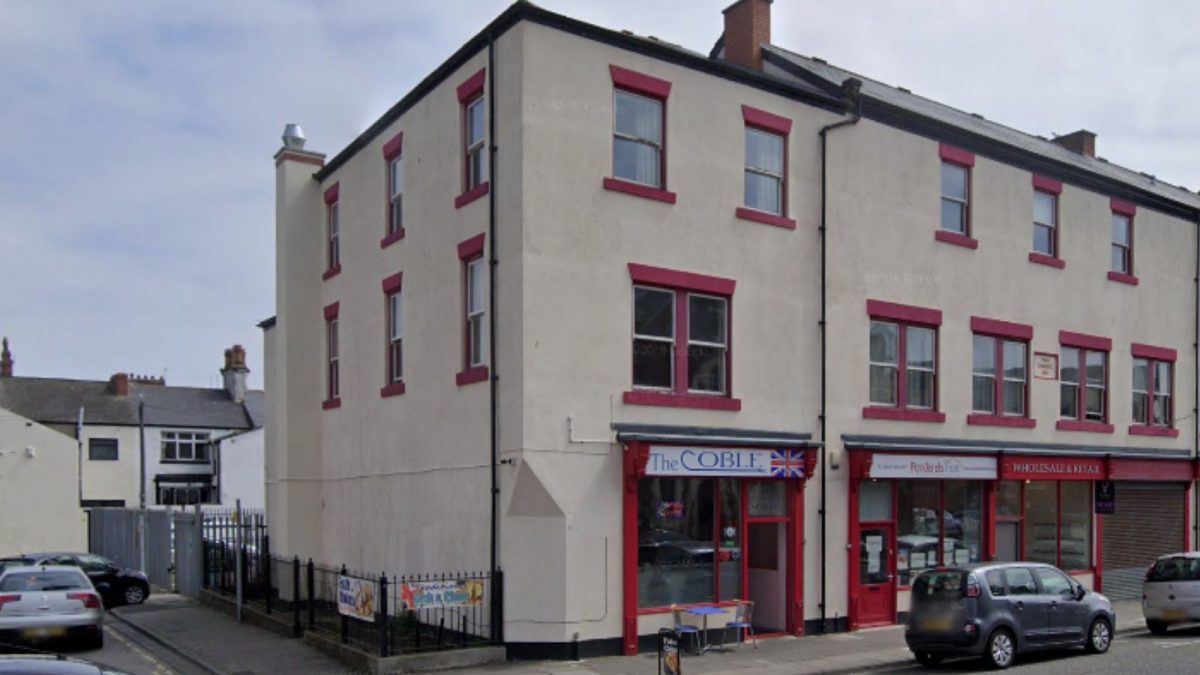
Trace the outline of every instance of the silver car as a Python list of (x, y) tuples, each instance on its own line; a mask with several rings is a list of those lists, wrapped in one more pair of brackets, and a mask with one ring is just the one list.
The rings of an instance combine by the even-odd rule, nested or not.
[(60, 566), (22, 566), (6, 568), (0, 576), (0, 642), (36, 642), (60, 639), (72, 639), (80, 641), (85, 648), (98, 649), (104, 645), (102, 625), (104, 614), (101, 598), (86, 575), (78, 567)]
[(1189, 552), (1161, 556), (1148, 570), (1143, 585), (1142, 609), (1148, 629), (1155, 634), (1165, 633), (1171, 624), (1200, 621), (1200, 552)]

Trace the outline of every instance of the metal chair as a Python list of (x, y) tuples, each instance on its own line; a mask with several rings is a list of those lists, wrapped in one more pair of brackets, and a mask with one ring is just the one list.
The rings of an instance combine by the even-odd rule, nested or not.
[(684, 635), (691, 635), (695, 654), (699, 654), (700, 650), (699, 635), (700, 631), (700, 627), (690, 624), (683, 623), (683, 610), (679, 609), (676, 605), (672, 605), (671, 610), (674, 621), (673, 627), (677, 637), (682, 641)]
[(734, 620), (726, 623), (725, 627), (722, 634), (722, 641), (724, 644), (727, 632), (731, 628), (735, 630), (735, 641), (739, 642), (744, 641), (745, 631), (749, 631), (751, 638), (752, 644), (756, 650), (757, 646), (752, 623), (752, 619), (754, 606), (754, 602), (747, 600), (734, 600), (737, 604), (736, 607)]

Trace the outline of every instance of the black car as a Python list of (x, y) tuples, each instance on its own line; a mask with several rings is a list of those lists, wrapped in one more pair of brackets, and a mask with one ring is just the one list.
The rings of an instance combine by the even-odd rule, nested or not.
[(944, 567), (922, 573), (913, 582), (911, 606), (905, 636), (909, 648), (923, 665), (933, 666), (949, 655), (981, 656), (993, 668), (1007, 668), (1021, 652), (1082, 646), (1092, 653), (1105, 653), (1111, 645), (1116, 618), (1111, 602), (1103, 595), (1090, 591), (1053, 566), (1037, 563), (1018, 562)]
[(0, 560), (0, 568), (6, 565), (18, 564), (25, 565), (70, 565), (79, 567), (85, 572), (101, 596), (106, 607), (141, 604), (149, 597), (150, 589), (146, 575), (142, 572), (128, 568), (123, 568), (107, 558), (90, 553), (44, 552), (7, 557)]

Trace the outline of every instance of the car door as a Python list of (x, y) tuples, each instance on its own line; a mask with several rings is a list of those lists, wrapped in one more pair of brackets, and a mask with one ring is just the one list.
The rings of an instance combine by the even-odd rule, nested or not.
[(1017, 624), (1018, 639), (1023, 645), (1036, 646), (1047, 643), (1049, 631), (1047, 613), (1049, 604), (1041, 591), (1030, 568), (1020, 566), (1004, 567), (1005, 580), (1008, 587), (1008, 594), (1005, 599), (1009, 606), (1011, 614)]
[(1086, 633), (1090, 613), (1087, 605), (1076, 599), (1074, 593), (1075, 585), (1062, 571), (1049, 567), (1036, 567), (1035, 572), (1041, 587), (1041, 593), (1047, 600), (1048, 641), (1058, 642), (1062, 641), (1079, 642)]
[(106, 602), (110, 602), (114, 598), (120, 597), (123, 590), (120, 586), (112, 563), (106, 559), (96, 555), (82, 554), (78, 556), (78, 565), (87, 575)]

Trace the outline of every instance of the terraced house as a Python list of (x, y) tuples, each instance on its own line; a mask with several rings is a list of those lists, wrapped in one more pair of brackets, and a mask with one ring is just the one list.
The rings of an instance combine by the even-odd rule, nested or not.
[(759, 630), (799, 634), (893, 623), (905, 616), (909, 581), (923, 568), (971, 561), (1029, 559), (1055, 563), (1092, 587), (1123, 595), (1156, 554), (1192, 546), (1195, 520), (1198, 195), (1097, 158), (1093, 133), (1038, 138), (770, 44), (770, 0), (740, 0), (724, 11), (724, 31), (709, 55), (515, 3), (344, 149), (327, 160), (291, 129), (277, 157), (277, 316), (266, 324), (269, 381), (267, 494), (273, 549), (331, 563), (413, 573), (466, 568), (503, 568), (503, 638), (512, 657), (565, 656), (577, 640), (582, 654), (634, 653), (672, 621), (671, 606), (754, 599)]

